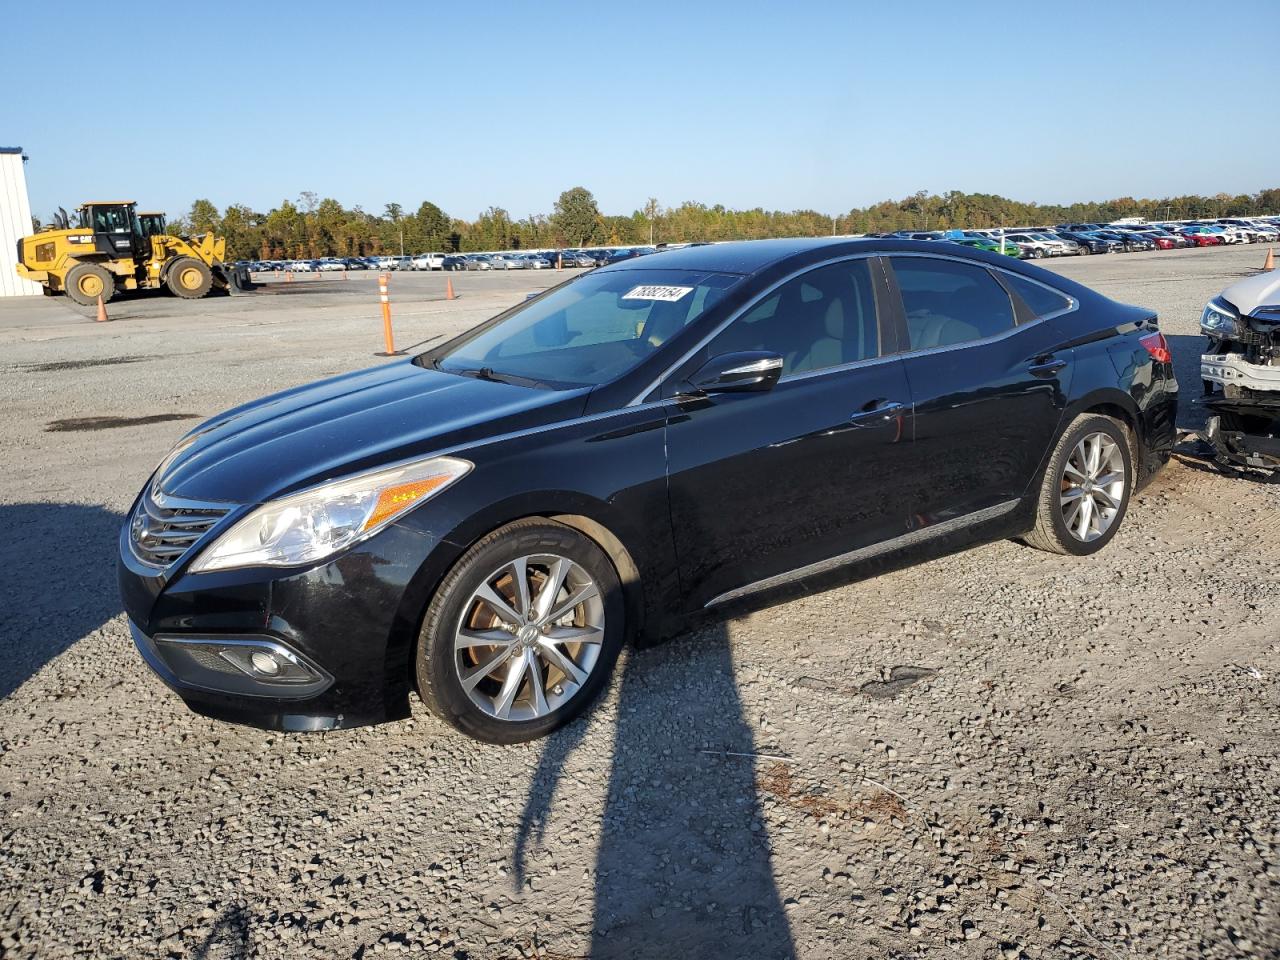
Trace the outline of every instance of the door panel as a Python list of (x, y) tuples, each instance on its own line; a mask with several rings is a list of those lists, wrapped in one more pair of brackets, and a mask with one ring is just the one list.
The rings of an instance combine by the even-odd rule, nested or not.
[(901, 286), (909, 352), (903, 359), (915, 413), (915, 433), (912, 499), (916, 525), (926, 525), (1023, 497), (1055, 438), (1064, 411), (1071, 372), (1072, 351), (1052, 321), (1036, 321), (1013, 326), (1013, 317), (1027, 314), (980, 264), (944, 261), (935, 282), (926, 276), (931, 258), (892, 258), (896, 285)]
[[(910, 510), (901, 480), (912, 444), (909, 392), (902, 361), (892, 358), (834, 371), (784, 379), (770, 393), (727, 395), (669, 401), (668, 442), (669, 496), (683, 588), (692, 607), (699, 607), (724, 592), (905, 533)], [(877, 413), (874, 407), (900, 405)]]

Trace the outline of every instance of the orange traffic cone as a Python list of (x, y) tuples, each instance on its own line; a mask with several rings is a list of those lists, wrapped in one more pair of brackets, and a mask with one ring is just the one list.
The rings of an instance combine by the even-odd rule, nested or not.
[(447, 278), (445, 298), (447, 300), (452, 300), (456, 299), (455, 293), (453, 287), (451, 278)]
[(97, 305), (96, 322), (108, 322), (109, 318), (106, 312), (104, 301), (100, 293), (97, 299)]
[(1271, 271), (1275, 269), (1275, 263), (1274, 250), (1273, 248), (1269, 248), (1264, 264), (1263, 271)]

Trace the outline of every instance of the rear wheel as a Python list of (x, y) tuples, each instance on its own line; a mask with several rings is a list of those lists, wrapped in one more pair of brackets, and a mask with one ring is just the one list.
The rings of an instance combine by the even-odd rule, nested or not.
[(598, 695), (609, 677), (623, 642), (625, 611), (618, 578), (610, 560), (597, 544), (572, 528), (541, 519), (516, 522), (492, 533), (472, 547), (445, 578), (428, 608), (419, 637), (416, 672), (420, 697), (433, 712), (464, 733), (487, 742), (511, 744), (544, 736), (579, 715)]
[(1112, 418), (1094, 414), (1085, 414), (1076, 418), (1061, 437), (1046, 469), (1037, 506), (1035, 528), (1023, 538), (1028, 545), (1051, 552), (1083, 556), (1099, 551), (1115, 536), (1126, 513), (1133, 485), (1134, 473), (1130, 437), (1125, 427)]
[(166, 275), (166, 285), (174, 295), (189, 299), (198, 299), (209, 293), (213, 282), (212, 272), (207, 264), (190, 257), (180, 257), (171, 264)]
[(81, 263), (71, 268), (66, 277), (66, 295), (79, 305), (90, 306), (95, 305), (100, 297), (104, 303), (112, 299), (115, 292), (115, 284), (112, 274), (100, 265), (95, 263)]

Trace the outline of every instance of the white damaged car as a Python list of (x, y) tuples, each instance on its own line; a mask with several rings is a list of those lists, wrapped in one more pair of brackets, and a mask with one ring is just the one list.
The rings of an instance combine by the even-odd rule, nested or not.
[(1255, 275), (1232, 284), (1206, 305), (1201, 320), (1201, 330), (1209, 340), (1200, 362), (1205, 394), (1202, 401), (1210, 410), (1205, 433), (1219, 463), (1276, 469), (1280, 467), (1280, 270)]

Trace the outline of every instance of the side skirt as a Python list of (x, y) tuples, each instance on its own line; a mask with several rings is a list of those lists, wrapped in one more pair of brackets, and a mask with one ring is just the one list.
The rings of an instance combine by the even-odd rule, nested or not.
[(902, 550), (1008, 515), (1018, 508), (1023, 501), (1009, 500), (980, 510), (911, 531), (898, 537), (845, 553), (727, 591), (706, 602), (703, 609), (710, 609), (758, 593), (777, 588), (796, 581), (831, 572), (840, 568)]

